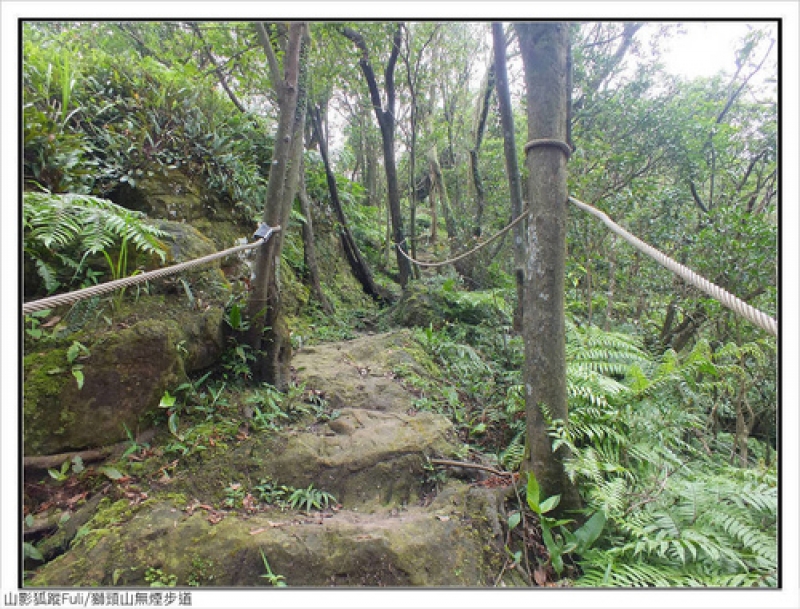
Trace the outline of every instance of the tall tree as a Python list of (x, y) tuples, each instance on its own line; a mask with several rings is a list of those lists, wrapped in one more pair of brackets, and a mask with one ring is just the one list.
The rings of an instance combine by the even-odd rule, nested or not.
[(569, 480), (563, 468), (564, 446), (554, 452), (548, 432), (548, 417), (568, 422), (566, 383), (564, 291), (565, 283), (567, 180), (566, 164), (569, 148), (566, 143), (567, 131), (567, 55), (569, 44), (569, 25), (561, 22), (545, 23), (516, 23), (525, 74), (528, 120), (527, 168), (530, 201), (523, 309), (523, 337), (525, 345), (525, 362), (523, 376), (526, 391), (527, 449), (526, 467), (535, 474), (544, 497), (560, 494), (562, 512), (580, 508), (580, 497), (576, 488)]
[(404, 254), (406, 249), (401, 210), (395, 148), (395, 115), (396, 107), (395, 70), (402, 40), (402, 23), (396, 23), (394, 29), (391, 52), (384, 71), (384, 80), (385, 104), (381, 97), (366, 41), (361, 33), (349, 27), (343, 27), (341, 31), (343, 35), (353, 42), (360, 52), (359, 65), (368, 86), (375, 115), (380, 128), (383, 146), (384, 166), (387, 182), (387, 191), (392, 227), (392, 234), (395, 244), (398, 268), (398, 281), (402, 287), (406, 285), (411, 275), (411, 266)]
[(320, 110), (318, 106), (311, 108), (311, 117), (316, 140), (318, 144), (324, 167), (332, 205), (338, 221), (338, 227), (341, 243), (352, 272), (361, 285), (364, 292), (374, 299), (380, 302), (386, 302), (390, 301), (390, 295), (375, 282), (370, 268), (363, 256), (350, 230), (339, 196), (337, 182), (329, 161), (327, 131), (323, 129)]
[[(300, 202), (301, 210), (305, 220), (302, 224), (302, 235), (304, 247), (304, 263), (307, 270), (309, 283), (322, 311), (327, 315), (333, 315), (335, 311), (332, 304), (325, 294), (322, 288), (319, 268), (317, 260), (316, 247), (313, 224), (312, 206), (307, 191), (304, 179), (300, 179), (298, 198)], [(304, 174), (304, 167), (301, 167), (301, 174)]]
[(263, 221), (270, 226), (283, 228), (264, 246), (258, 249), (254, 269), (254, 278), (248, 304), (249, 328), (247, 334), (247, 341), (256, 357), (253, 369), (255, 379), (268, 382), (281, 389), (288, 385), (291, 348), (288, 330), (282, 315), (279, 273), (283, 241), (298, 183), (302, 157), (306, 102), (306, 90), (305, 79), (308, 29), (306, 22), (294, 22), (289, 25), (287, 36), (278, 35), (278, 39), (285, 39), (285, 47), (277, 53), (267, 28), (261, 22), (255, 25), (258, 36), (267, 58), (270, 75), (276, 94), (279, 117), (263, 215)]
[[(503, 136), (506, 171), (510, 192), (512, 220), (518, 218), (523, 211), (522, 189), (516, 147), (514, 121), (509, 88), (506, 56), (507, 44), (502, 24), (495, 21), (492, 25), (494, 48), (494, 61), (497, 92)], [(524, 239), (524, 225), (520, 223), (514, 227), (513, 238), (514, 271), (517, 295), (517, 300), (514, 313), (514, 328), (519, 331), (522, 327), (522, 312), (525, 256)]]

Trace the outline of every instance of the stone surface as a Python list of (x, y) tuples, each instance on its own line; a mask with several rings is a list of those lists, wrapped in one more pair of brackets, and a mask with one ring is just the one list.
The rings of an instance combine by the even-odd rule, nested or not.
[[(293, 360), (299, 378), (338, 406), (327, 420), (303, 420), (279, 431), (254, 431), (230, 446), (219, 444), (182, 460), (172, 475), (129, 493), (114, 503), (108, 498), (65, 553), (36, 570), (30, 586), (147, 586), (155, 573), (180, 585), (239, 587), (270, 586), (264, 562), (291, 587), (364, 586), (486, 587), (494, 585), (505, 559), (500, 511), (505, 491), (438, 478), (426, 458), (454, 456), (459, 447), (451, 422), (443, 415), (410, 410), (413, 397), (390, 373), (394, 366), (416, 367), (422, 372), (428, 364), (406, 330), (305, 349)], [(226, 490), (234, 485), (257, 498), (256, 486), (266, 479), (298, 489), (315, 488), (335, 495), (337, 504), (321, 512), (308, 513), (258, 502), (234, 509), (225, 508)]]
[(270, 511), (246, 517), (198, 508), (185, 508), (166, 501), (152, 501), (126, 512), (125, 506), (110, 506), (108, 513), (122, 514), (108, 520), (107, 513), (100, 512), (91, 532), (78, 539), (70, 551), (43, 567), (30, 583), (34, 586), (146, 586), (147, 569), (158, 569), (184, 587), (192, 580), (206, 586), (245, 587), (268, 586), (262, 552), (274, 574), (282, 575), (290, 587), (315, 586), (491, 586), (500, 566), (491, 524), (497, 517), (491, 492), (454, 483), (429, 506), (364, 514), (352, 509), (325, 515)]
[[(163, 394), (186, 381), (186, 374), (209, 367), (219, 360), (225, 345), (222, 329), (223, 308), (230, 291), (217, 262), (172, 278), (154, 281), (145, 293), (129, 287), (126, 294), (114, 293), (114, 305), (105, 304), (105, 312), (98, 308), (89, 316), (95, 320), (55, 341), (27, 342), (24, 360), (23, 416), (24, 455), (46, 455), (113, 444), (127, 438), (126, 428), (135, 434), (143, 416), (155, 411)], [(167, 264), (178, 263), (217, 251), (213, 243), (191, 226), (177, 222), (162, 221), (156, 224), (168, 234), (163, 239), (169, 250)], [(67, 352), (72, 342), (78, 342), (87, 349), (73, 362), (68, 361)], [(75, 365), (84, 379), (82, 388), (72, 373)], [(69, 308), (64, 306), (59, 315), (67, 316)]]

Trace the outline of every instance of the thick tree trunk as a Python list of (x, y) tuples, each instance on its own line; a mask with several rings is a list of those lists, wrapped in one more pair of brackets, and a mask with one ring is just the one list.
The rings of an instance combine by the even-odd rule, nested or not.
[[(505, 162), (510, 194), (512, 221), (522, 215), (523, 205), (521, 180), (516, 149), (514, 121), (509, 90), (506, 55), (506, 43), (502, 24), (495, 22), (492, 27), (494, 46), (494, 60), (497, 91), (504, 145)], [(522, 328), (522, 312), (525, 258), (524, 236), (525, 231), (524, 222), (515, 226), (513, 230), (513, 251), (517, 298), (514, 312), (513, 327), (518, 333)]]
[[(523, 335), (526, 356), (523, 377), (526, 389), (527, 451), (525, 467), (536, 475), (544, 497), (562, 495), (558, 511), (567, 512), (580, 508), (580, 495), (563, 470), (566, 447), (553, 451), (544, 409), (552, 419), (568, 420), (566, 381), (564, 296), (565, 280), (567, 187), (566, 156), (559, 147), (541, 145), (528, 148), (527, 161), (530, 202), (523, 310)], [(525, 74), (528, 114), (528, 133), (530, 140), (551, 139), (565, 141), (567, 113), (567, 75), (568, 23), (516, 23)]]
[(258, 249), (254, 269), (254, 278), (247, 308), (250, 325), (245, 338), (256, 358), (252, 368), (255, 380), (267, 382), (282, 390), (288, 385), (291, 348), (288, 331), (283, 319), (279, 281), (279, 274), (283, 240), (298, 182), (300, 161), (303, 148), (303, 133), (305, 118), (305, 79), (301, 77), (305, 72), (305, 40), (308, 26), (303, 22), (294, 22), (290, 26), (282, 71), (278, 65), (278, 60), (265, 29), (261, 23), (256, 25), (260, 40), (267, 56), (273, 83), (278, 93), (279, 120), (268, 184), (263, 221), (270, 226), (281, 226), (282, 230), (273, 236), (266, 245)]

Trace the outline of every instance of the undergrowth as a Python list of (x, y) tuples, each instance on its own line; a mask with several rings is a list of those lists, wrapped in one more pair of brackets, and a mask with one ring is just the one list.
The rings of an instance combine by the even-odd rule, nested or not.
[[(744, 357), (759, 362), (771, 356), (765, 343), (712, 347), (702, 340), (683, 356), (669, 351), (659, 358), (648, 352), (635, 337), (567, 321), (567, 381), (570, 421), (550, 420), (553, 445), (568, 448), (567, 473), (582, 491), (586, 516), (602, 514), (606, 523), (601, 537), (581, 554), (572, 557), (578, 569), (573, 585), (594, 587), (777, 586), (777, 465), (769, 445), (755, 438), (746, 438), (746, 467), (742, 467), (737, 435), (726, 430), (736, 426), (733, 405), (741, 388), (754, 382)], [(402, 370), (404, 382), (418, 393), (417, 407), (448, 414), (471, 447), (509, 471), (519, 468), (525, 453), (525, 402), (519, 373), (522, 354), (522, 341), (497, 328), (470, 327), (467, 345), (464, 327), (431, 327), (415, 331), (415, 339), (436, 364), (434, 377), (427, 380)], [(554, 545), (564, 542), (556, 533)]]

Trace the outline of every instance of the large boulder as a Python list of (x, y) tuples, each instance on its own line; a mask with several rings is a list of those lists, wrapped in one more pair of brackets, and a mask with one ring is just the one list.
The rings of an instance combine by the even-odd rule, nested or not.
[[(155, 281), (146, 291), (128, 287), (127, 294), (115, 293), (108, 302), (87, 306), (88, 300), (77, 305), (88, 311), (86, 324), (74, 322), (79, 315), (65, 307), (54, 312), (54, 318), (61, 316), (71, 321), (57, 325), (57, 337), (46, 340), (25, 340), (23, 410), (24, 455), (45, 455), (97, 447), (121, 441), (141, 427), (143, 417), (156, 411), (164, 393), (187, 380), (187, 374), (214, 365), (224, 350), (223, 307), (231, 291), (217, 261), (208, 265), (170, 279)], [(157, 226), (167, 233), (163, 240), (168, 249), (167, 264), (183, 262), (218, 251), (214, 244), (189, 225), (162, 220)]]
[[(221, 327), (222, 309), (210, 309), (202, 312), (191, 311), (168, 318), (148, 318), (125, 328), (109, 330), (85, 345), (89, 351), (70, 363), (67, 355), (69, 346), (54, 347), (26, 355), (24, 361), (23, 416), (23, 446), (25, 455), (45, 455), (108, 445), (127, 439), (127, 430), (134, 432), (141, 427), (143, 416), (156, 412), (163, 393), (186, 381), (186, 373), (209, 365), (221, 354), (224, 344)], [(72, 372), (73, 366), (78, 366), (83, 378), (82, 387)]]

